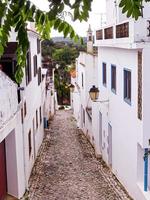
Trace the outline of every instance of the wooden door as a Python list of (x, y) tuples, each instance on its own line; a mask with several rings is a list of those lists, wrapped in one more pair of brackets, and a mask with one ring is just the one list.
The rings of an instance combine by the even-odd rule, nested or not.
[(4, 141), (0, 143), (0, 200), (4, 200), (5, 197), (7, 192), (7, 182), (6, 167), (6, 158), (5, 154), (6, 156), (5, 151), (5, 141)]

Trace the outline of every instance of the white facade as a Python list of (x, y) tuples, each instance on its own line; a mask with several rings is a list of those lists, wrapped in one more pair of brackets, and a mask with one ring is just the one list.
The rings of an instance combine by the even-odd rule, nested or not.
[[(114, 173), (125, 187), (132, 197), (137, 200), (141, 200), (150, 199), (150, 193), (149, 189), (150, 177), (148, 174), (148, 184), (147, 191), (145, 191), (144, 187), (146, 180), (144, 177), (144, 156), (145, 148), (150, 148), (149, 140), (150, 136), (148, 132), (149, 114), (150, 114), (149, 109), (149, 80), (148, 76), (149, 70), (148, 63), (149, 63), (148, 59), (150, 51), (150, 39), (148, 30), (149, 24), (149, 4), (143, 9), (144, 17), (139, 19), (138, 21), (134, 21), (134, 19), (127, 19), (121, 12), (120, 8), (111, 1), (107, 0), (107, 7), (111, 5), (117, 13), (107, 12), (108, 25), (102, 31), (103, 35), (103, 39), (98, 39), (95, 43), (98, 48), (98, 86), (100, 91), (99, 100), (109, 99), (109, 103), (95, 103), (95, 120), (93, 120), (97, 125), (95, 130), (97, 138), (100, 142), (99, 148), (105, 161), (112, 169)], [(131, 92), (130, 103), (125, 98), (125, 75), (126, 71), (131, 73)], [(112, 65), (116, 66), (116, 89), (115, 94), (112, 90)], [(127, 23), (128, 28), (128, 33), (117, 33), (119, 25), (123, 24)], [(107, 38), (105, 29), (110, 27), (113, 29), (112, 38)], [(103, 78), (104, 74), (103, 69), (103, 63), (106, 63), (106, 85), (103, 84)], [(142, 119), (139, 119), (138, 112), (139, 107), (142, 107)], [(140, 106), (138, 103), (139, 95), (141, 95), (142, 102)], [(141, 62), (138, 58), (139, 53), (141, 53)], [(122, 32), (127, 30), (122, 27)], [(141, 71), (139, 75), (139, 67), (141, 67)], [(140, 61), (142, 66), (138, 65)], [(140, 75), (142, 79), (140, 83)], [(96, 122), (98, 118), (98, 124)]]
[[(91, 60), (88, 60), (88, 55), (84, 53), (86, 57), (84, 65), (81, 65), (82, 54), (81, 52), (77, 62), (77, 80), (72, 79), (72, 84), (78, 83), (81, 89), (76, 95), (77, 87), (72, 95), (73, 97), (73, 107), (75, 116), (79, 124), (79, 126), (86, 134), (89, 130), (91, 144), (93, 144), (97, 155), (101, 154), (104, 160), (112, 170), (116, 176), (135, 200), (150, 200), (150, 171), (149, 173), (150, 159), (148, 155), (148, 164), (146, 161), (145, 156), (145, 152), (150, 149), (149, 119), (150, 113), (150, 105), (149, 107), (150, 97), (149, 93), (150, 89), (150, 81), (149, 77), (150, 71), (149, 65), (150, 43), (149, 21), (150, 19), (150, 6), (148, 3), (143, 10), (143, 18), (140, 18), (136, 21), (130, 18), (128, 20), (125, 15), (121, 13), (121, 9), (118, 7), (119, 1), (114, 2), (110, 0), (106, 0), (107, 20), (107, 24), (104, 28), (97, 30), (95, 35), (96, 39), (94, 45), (98, 47), (98, 62), (95, 69), (96, 73), (92, 70), (88, 72), (90, 64), (93, 70), (94, 65)], [(80, 108), (82, 104), (85, 109), (89, 97), (88, 92), (92, 85), (95, 85), (100, 90), (99, 99), (95, 102), (88, 101), (92, 109), (92, 120), (90, 128), (87, 119), (83, 128), (81, 121), (82, 117), (81, 108)], [(86, 87), (85, 92), (81, 86), (81, 77), (82, 72), (85, 76), (85, 83)], [(79, 110), (79, 117), (77, 117), (77, 110)], [(91, 79), (92, 76), (96, 77)]]
[(55, 114), (56, 106), (57, 106), (56, 103), (55, 89), (54, 84), (54, 75), (56, 62), (55, 64), (54, 61), (50, 60), (52, 59), (48, 57), (44, 57), (42, 63), (43, 67), (42, 71), (43, 71), (46, 77), (46, 88), (45, 95), (44, 112), (44, 127), (47, 128), (48, 126), (48, 121), (53, 118), (54, 114)]
[[(41, 117), (43, 116), (44, 103), (45, 83), (45, 79), (40, 83), (38, 83), (38, 72), (34, 77), (34, 69), (33, 56), (36, 55), (37, 57), (37, 65), (38, 69), (41, 68), (41, 53), (37, 53), (37, 40), (38, 36), (35, 32), (29, 31), (30, 53), (31, 51), (31, 71), (32, 77), (31, 81), (27, 84), (26, 83), (26, 76), (22, 82), (21, 87), (24, 87), (25, 89), (22, 93), (22, 98), (25, 105), (26, 103), (26, 114), (24, 114), (24, 124), (23, 122), (24, 132), (25, 151), (26, 169), (26, 174), (27, 180), (29, 179), (32, 168), (39, 148), (42, 142), (44, 134), (43, 124), (43, 120), (42, 117), (40, 120), (40, 111), (41, 113)], [(31, 151), (29, 154), (29, 133), (31, 131)], [(25, 111), (25, 108), (22, 109)]]
[(92, 102), (89, 96), (89, 91), (93, 84), (94, 85), (98, 86), (97, 73), (98, 68), (97, 66), (98, 64), (97, 55), (93, 53), (93, 38), (91, 42), (91, 39), (89, 41), (89, 35), (92, 39), (92, 32), (89, 28), (88, 35), (87, 52), (80, 52), (80, 54), (77, 60), (76, 61), (76, 77), (71, 79), (71, 83), (75, 86), (75, 90), (71, 94), (71, 99), (72, 107), (74, 114), (75, 117), (77, 121), (78, 127), (83, 130), (83, 131), (88, 138), (90, 140), (94, 147), (96, 147), (95, 142), (93, 128), (92, 107)]
[(24, 194), (25, 190), (25, 183), (24, 162), (24, 154), (22, 146), (23, 146), (22, 128), (21, 119), (21, 103), (19, 106), (18, 104), (17, 89), (17, 85), (8, 77), (1, 71), (0, 72), (0, 114), (1, 118), (0, 123), (0, 143), (4, 141), (5, 139), (5, 144), (6, 154), (5, 156), (6, 160), (7, 182), (7, 193), (19, 198)]
[[(38, 34), (34, 31), (30, 29), (28, 32), (28, 36), (30, 44), (29, 57), (27, 57), (27, 66), (24, 71), (25, 76), (23, 78), (22, 82), (19, 86), (13, 82), (9, 76), (11, 77), (11, 71), (6, 69), (10, 62), (14, 62), (15, 56), (9, 55), (8, 50), (7, 54), (2, 57), (1, 61), (3, 68), (2, 67), (3, 72), (0, 70), (0, 145), (3, 141), (5, 144), (6, 169), (7, 183), (7, 193), (20, 199), (24, 194), (26, 189), (28, 189), (28, 183), (29, 179), (38, 151), (43, 140), (44, 134), (44, 116), (45, 102), (51, 101), (50, 97), (46, 95), (46, 74), (43, 74), (41, 68), (42, 67), (41, 58), (40, 42), (38, 38)], [(11, 36), (10, 41), (13, 46), (16, 41), (16, 37), (14, 33)], [(49, 107), (53, 112), (54, 108)], [(54, 104), (51, 103), (50, 106)]]

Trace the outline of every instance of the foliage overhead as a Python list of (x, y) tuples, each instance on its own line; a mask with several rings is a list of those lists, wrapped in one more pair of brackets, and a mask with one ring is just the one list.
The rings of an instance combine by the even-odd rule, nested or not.
[(0, 56), (2, 56), (4, 52), (4, 48), (5, 48), (9, 39), (9, 36), (12, 29), (13, 28), (17, 35), (17, 39), (18, 45), (16, 53), (17, 55), (17, 70), (15, 76), (17, 82), (20, 83), (22, 79), (23, 75), (23, 68), (26, 64), (26, 56), (29, 46), (27, 31), (27, 26), (28, 22), (35, 22), (36, 30), (40, 35), (42, 39), (49, 39), (50, 37), (51, 29), (53, 28), (64, 34), (64, 38), (68, 36), (76, 41), (80, 39), (78, 35), (75, 32), (71, 25), (67, 23), (63, 17), (63, 12), (65, 12), (65, 6), (68, 6), (73, 12), (73, 20), (87, 20), (89, 16), (89, 12), (91, 9), (91, 4), (92, 0), (74, 0), (72, 4), (70, 0), (49, 0), (49, 11), (47, 12), (42, 11), (38, 8), (29, 0), (0, 0), (0, 20), (0, 36)]
[[(49, 0), (49, 11), (47, 12), (42, 11), (38, 8), (29, 0), (0, 0), (0, 56), (2, 56), (4, 52), (4, 48), (6, 47), (12, 27), (14, 29), (17, 35), (17, 39), (18, 45), (16, 53), (17, 53), (17, 70), (15, 76), (17, 83), (21, 82), (23, 75), (23, 68), (26, 64), (26, 55), (29, 47), (29, 43), (27, 33), (27, 22), (35, 22), (36, 30), (40, 35), (42, 39), (49, 39), (50, 37), (51, 29), (53, 28), (63, 33), (65, 37), (69, 36), (69, 37), (74, 39), (75, 41), (79, 39), (79, 36), (75, 32), (71, 25), (65, 21), (63, 13), (65, 13), (65, 6), (68, 6), (73, 12), (72, 17), (74, 21), (78, 19), (78, 20), (82, 21), (83, 20), (87, 20), (89, 16), (89, 11), (91, 11), (91, 4), (93, 0)], [(142, 15), (142, 7), (143, 9), (142, 2), (149, 2), (150, 0), (120, 0), (120, 6), (124, 12), (122, 13), (127, 13), (128, 17), (132, 16), (133, 18), (138, 19), (138, 17)]]
[(140, 17), (138, 16), (142, 16), (143, 14), (143, 3), (146, 2), (150, 2), (150, 0), (121, 0), (119, 5), (122, 9), (122, 12), (125, 13), (126, 13), (127, 17), (131, 17), (130, 16), (136, 19), (136, 20)]

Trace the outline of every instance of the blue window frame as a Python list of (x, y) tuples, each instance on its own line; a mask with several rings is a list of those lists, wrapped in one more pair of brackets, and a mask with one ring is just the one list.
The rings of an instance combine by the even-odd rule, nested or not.
[(107, 74), (106, 63), (102, 63), (102, 81), (104, 86), (108, 85), (107, 84)]
[(115, 65), (111, 65), (111, 87), (112, 93), (113, 91), (116, 95), (116, 66)]
[(127, 69), (124, 69), (124, 100), (129, 104), (131, 104), (131, 71)]

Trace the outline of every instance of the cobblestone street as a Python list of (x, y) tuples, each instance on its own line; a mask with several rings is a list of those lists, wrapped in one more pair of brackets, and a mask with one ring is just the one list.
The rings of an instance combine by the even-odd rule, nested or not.
[(46, 135), (32, 173), (30, 181), (30, 186), (29, 199), (32, 200), (99, 200), (130, 200), (129, 196), (121, 185), (102, 160), (102, 159), (97, 160), (94, 155), (94, 150), (85, 137), (77, 128), (74, 118), (72, 116), (71, 111), (58, 111), (50, 125), (50, 130), (46, 132)]

